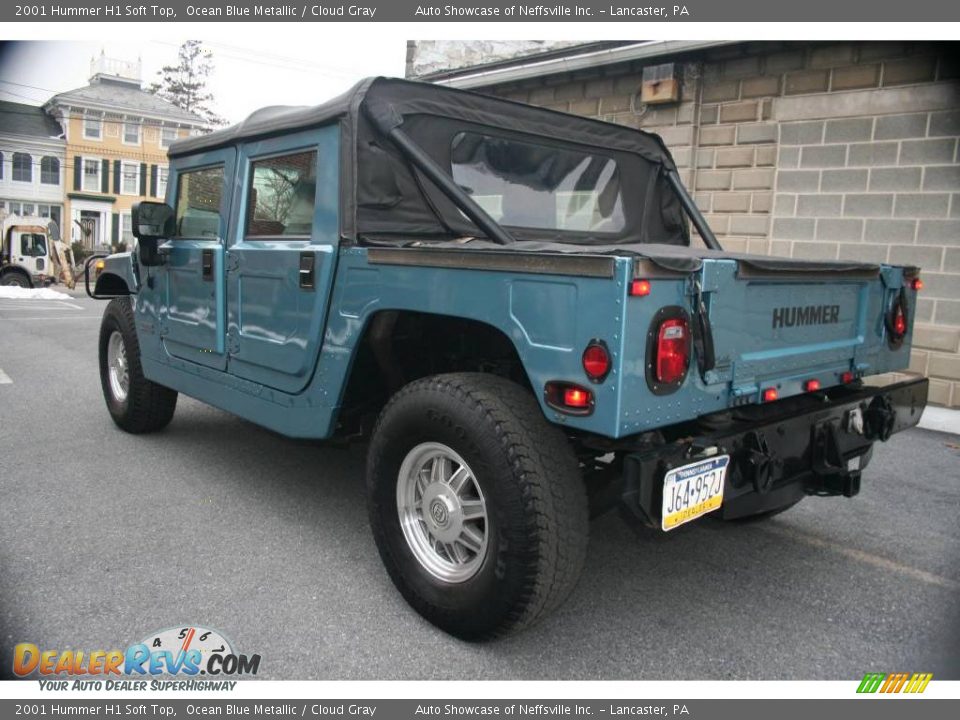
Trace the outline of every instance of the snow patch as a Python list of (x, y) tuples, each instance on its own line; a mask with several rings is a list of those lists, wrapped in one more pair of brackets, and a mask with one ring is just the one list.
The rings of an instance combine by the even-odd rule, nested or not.
[(46, 288), (25, 288), (17, 286), (0, 286), (0, 299), (14, 299), (18, 300), (25, 299), (54, 300), (68, 300), (73, 299), (69, 295)]

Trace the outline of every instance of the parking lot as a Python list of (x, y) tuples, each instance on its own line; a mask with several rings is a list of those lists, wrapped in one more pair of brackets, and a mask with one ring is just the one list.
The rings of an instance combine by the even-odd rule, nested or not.
[(614, 513), (593, 521), (587, 568), (575, 594), (557, 613), (525, 634), (474, 646), (451, 639), (419, 618), (400, 598), (383, 570), (367, 525), (362, 482), (364, 447), (338, 448), (286, 439), (182, 396), (173, 424), (161, 434), (136, 437), (117, 431), (103, 407), (95, 358), (101, 305), (78, 294), (69, 301), (0, 301), (0, 651), (0, 677), (9, 677), (13, 644), (32, 641), (44, 649), (120, 649), (156, 630), (192, 623), (221, 630), (241, 653), (262, 655), (260, 676), (277, 679), (859, 679), (866, 672), (932, 672), (936, 678), (960, 678), (960, 437), (916, 428), (877, 448), (857, 499), (811, 498), (778, 518), (743, 525), (704, 520), (669, 534), (630, 528)]

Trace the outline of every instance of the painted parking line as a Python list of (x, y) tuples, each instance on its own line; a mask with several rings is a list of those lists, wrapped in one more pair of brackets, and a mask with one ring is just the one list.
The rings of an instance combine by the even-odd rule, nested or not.
[(0, 368), (0, 384), (12, 384), (13, 382), (11, 378)]
[(960, 581), (920, 569), (893, 559), (836, 543), (832, 541), (801, 530), (771, 523), (763, 526), (762, 531), (793, 541), (799, 541), (816, 548), (834, 552), (853, 560), (873, 567), (880, 570), (898, 574), (916, 581), (935, 586), (954, 592), (960, 592)]

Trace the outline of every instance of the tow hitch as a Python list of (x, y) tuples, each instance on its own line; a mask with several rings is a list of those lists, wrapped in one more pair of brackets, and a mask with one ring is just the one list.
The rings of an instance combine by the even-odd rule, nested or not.
[[(835, 388), (817, 398), (801, 397), (786, 400), (774, 407), (739, 408), (737, 415), (720, 423), (703, 423), (703, 434), (687, 431), (679, 441), (628, 451), (623, 458), (623, 476), (619, 487), (622, 508), (646, 526), (659, 527), (664, 477), (669, 471), (706, 456), (702, 448), (717, 448), (716, 452), (730, 455), (731, 463), (724, 490), (723, 503), (715, 515), (728, 520), (786, 507), (807, 495), (855, 497), (860, 491), (861, 475), (871, 459), (873, 443), (916, 425), (926, 403), (928, 380), (919, 378), (881, 387)], [(606, 489), (611, 497), (617, 490), (617, 483), (609, 482)]]
[(857, 447), (853, 453), (843, 452), (838, 420), (829, 420), (815, 426), (813, 431), (812, 454), (812, 476), (805, 484), (805, 489), (808, 494), (823, 496), (841, 495), (845, 497), (852, 497), (859, 493), (862, 468), (866, 465), (861, 460), (871, 449), (871, 445)]

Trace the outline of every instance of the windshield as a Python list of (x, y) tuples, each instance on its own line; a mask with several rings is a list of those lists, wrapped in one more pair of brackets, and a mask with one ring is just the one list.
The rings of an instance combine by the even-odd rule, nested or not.
[(506, 226), (599, 233), (617, 233), (624, 230), (626, 222), (623, 209), (619, 166), (613, 158), (566, 148), (471, 132), (459, 132), (452, 138), (451, 165), (453, 178), (493, 219)]

